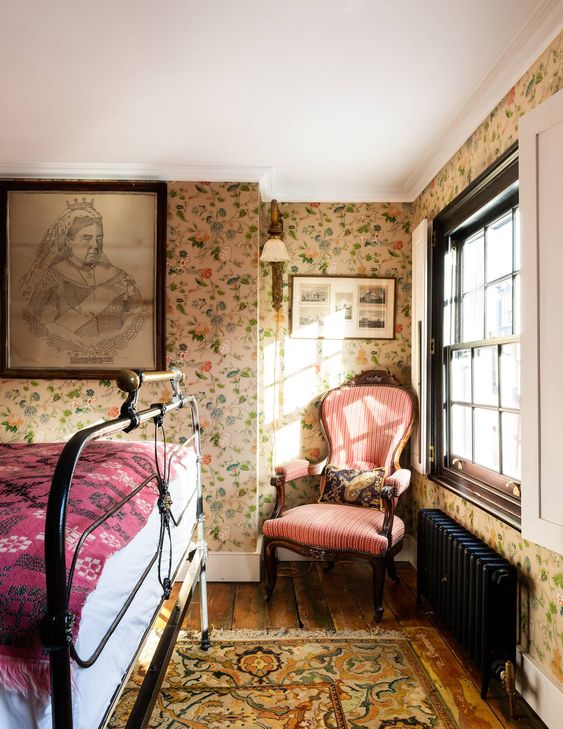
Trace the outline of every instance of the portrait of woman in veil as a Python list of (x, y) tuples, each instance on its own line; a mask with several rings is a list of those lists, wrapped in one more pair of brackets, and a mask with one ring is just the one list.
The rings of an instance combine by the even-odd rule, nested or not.
[[(19, 265), (10, 264), (11, 311), (10, 334), (12, 362), (17, 366), (18, 354), (40, 366), (43, 357), (56, 360), (66, 367), (120, 368), (124, 366), (138, 366), (137, 361), (127, 364), (130, 351), (138, 358), (139, 344), (143, 341), (151, 343), (154, 302), (151, 277), (140, 263), (150, 263), (150, 259), (139, 244), (139, 216), (134, 214), (140, 200), (111, 199), (105, 195), (88, 196), (57, 193), (50, 197), (48, 209), (56, 213), (44, 227), (39, 243), (34, 248), (27, 235), (31, 227), (26, 224), (15, 200), (10, 225), (12, 257)], [(107, 217), (112, 223), (116, 218), (113, 208), (124, 201), (132, 214), (118, 226), (105, 223)], [(145, 211), (142, 227), (147, 228), (150, 223), (150, 211)], [(112, 241), (112, 231), (116, 234), (121, 246)], [(22, 238), (20, 251), (14, 247), (18, 238)], [(127, 241), (128, 229), (135, 233)], [(148, 341), (145, 330), (150, 331)]]

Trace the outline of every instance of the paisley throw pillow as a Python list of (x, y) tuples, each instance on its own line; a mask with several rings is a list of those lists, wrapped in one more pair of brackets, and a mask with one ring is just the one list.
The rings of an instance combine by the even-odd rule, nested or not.
[(321, 487), (319, 502), (339, 503), (359, 506), (381, 508), (381, 491), (384, 485), (385, 473), (385, 468), (382, 467), (367, 471), (356, 470), (329, 464), (325, 467), (321, 480)]

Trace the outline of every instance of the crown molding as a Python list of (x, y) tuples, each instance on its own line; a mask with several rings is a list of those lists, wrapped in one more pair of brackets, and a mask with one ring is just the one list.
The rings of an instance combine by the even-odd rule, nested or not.
[(337, 190), (313, 188), (285, 188), (278, 187), (275, 168), (271, 166), (202, 166), (119, 163), (20, 163), (0, 162), (0, 178), (11, 178), (93, 180), (103, 179), (114, 180), (206, 181), (213, 182), (245, 182), (258, 183), (261, 199), (266, 203), (275, 198), (282, 202), (395, 202), (404, 200), (404, 191), (381, 189), (350, 190), (346, 189)]
[(262, 197), (267, 202), (274, 197), (281, 202), (310, 202), (337, 203), (407, 202), (406, 194), (403, 189), (391, 188), (325, 188), (306, 187), (300, 188), (285, 188), (281, 187), (270, 192), (268, 197)]
[(270, 202), (271, 200), (276, 198), (276, 191), (277, 187), (276, 180), (276, 172), (275, 167), (269, 167), (259, 181), (259, 191), (261, 200), (265, 202)]
[(0, 162), (0, 177), (7, 178), (62, 179), (144, 179), (170, 181), (247, 182), (258, 183), (269, 174), (272, 168), (265, 166), (206, 166), (117, 163), (52, 163), (40, 164)]
[(426, 156), (417, 164), (412, 173), (406, 181), (404, 199), (412, 202), (418, 196), (465, 142), (509, 91), (515, 83), (519, 80), (563, 29), (563, 0), (544, 0), (503, 53), (494, 66), (446, 130), (431, 148)]
[(401, 202), (405, 200), (405, 190), (384, 188), (380, 189), (367, 188), (361, 189), (348, 189), (344, 188), (336, 189), (309, 187), (305, 186), (301, 188), (285, 187), (278, 185), (275, 167), (271, 167), (260, 181), (259, 186), (261, 200), (268, 203), (273, 199), (283, 202), (315, 202), (330, 203), (341, 202), (345, 203), (364, 202)]

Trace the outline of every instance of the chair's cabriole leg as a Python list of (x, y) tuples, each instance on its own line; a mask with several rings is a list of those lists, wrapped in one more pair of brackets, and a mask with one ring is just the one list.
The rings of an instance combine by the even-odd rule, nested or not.
[(385, 558), (377, 557), (372, 560), (373, 584), (373, 594), (375, 618), (375, 622), (377, 623), (381, 622), (383, 616), (384, 610), (382, 603), (383, 601), (383, 592), (386, 569)]
[(265, 546), (264, 559), (266, 574), (266, 582), (265, 601), (268, 602), (272, 595), (276, 580), (277, 572), (277, 560), (275, 546), (269, 540), (265, 540)]

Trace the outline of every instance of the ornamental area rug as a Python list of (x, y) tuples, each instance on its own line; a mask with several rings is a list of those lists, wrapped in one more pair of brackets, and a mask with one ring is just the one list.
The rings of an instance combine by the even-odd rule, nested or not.
[[(211, 636), (212, 646), (207, 652), (201, 650), (195, 636), (181, 633), (149, 725), (155, 729), (373, 729), (457, 729), (457, 726), (406, 637), (400, 632), (354, 633), (311, 633), (292, 631), (282, 635), (264, 632), (214, 631)], [(124, 727), (144, 673), (142, 666), (133, 675), (108, 726), (117, 729)]]

